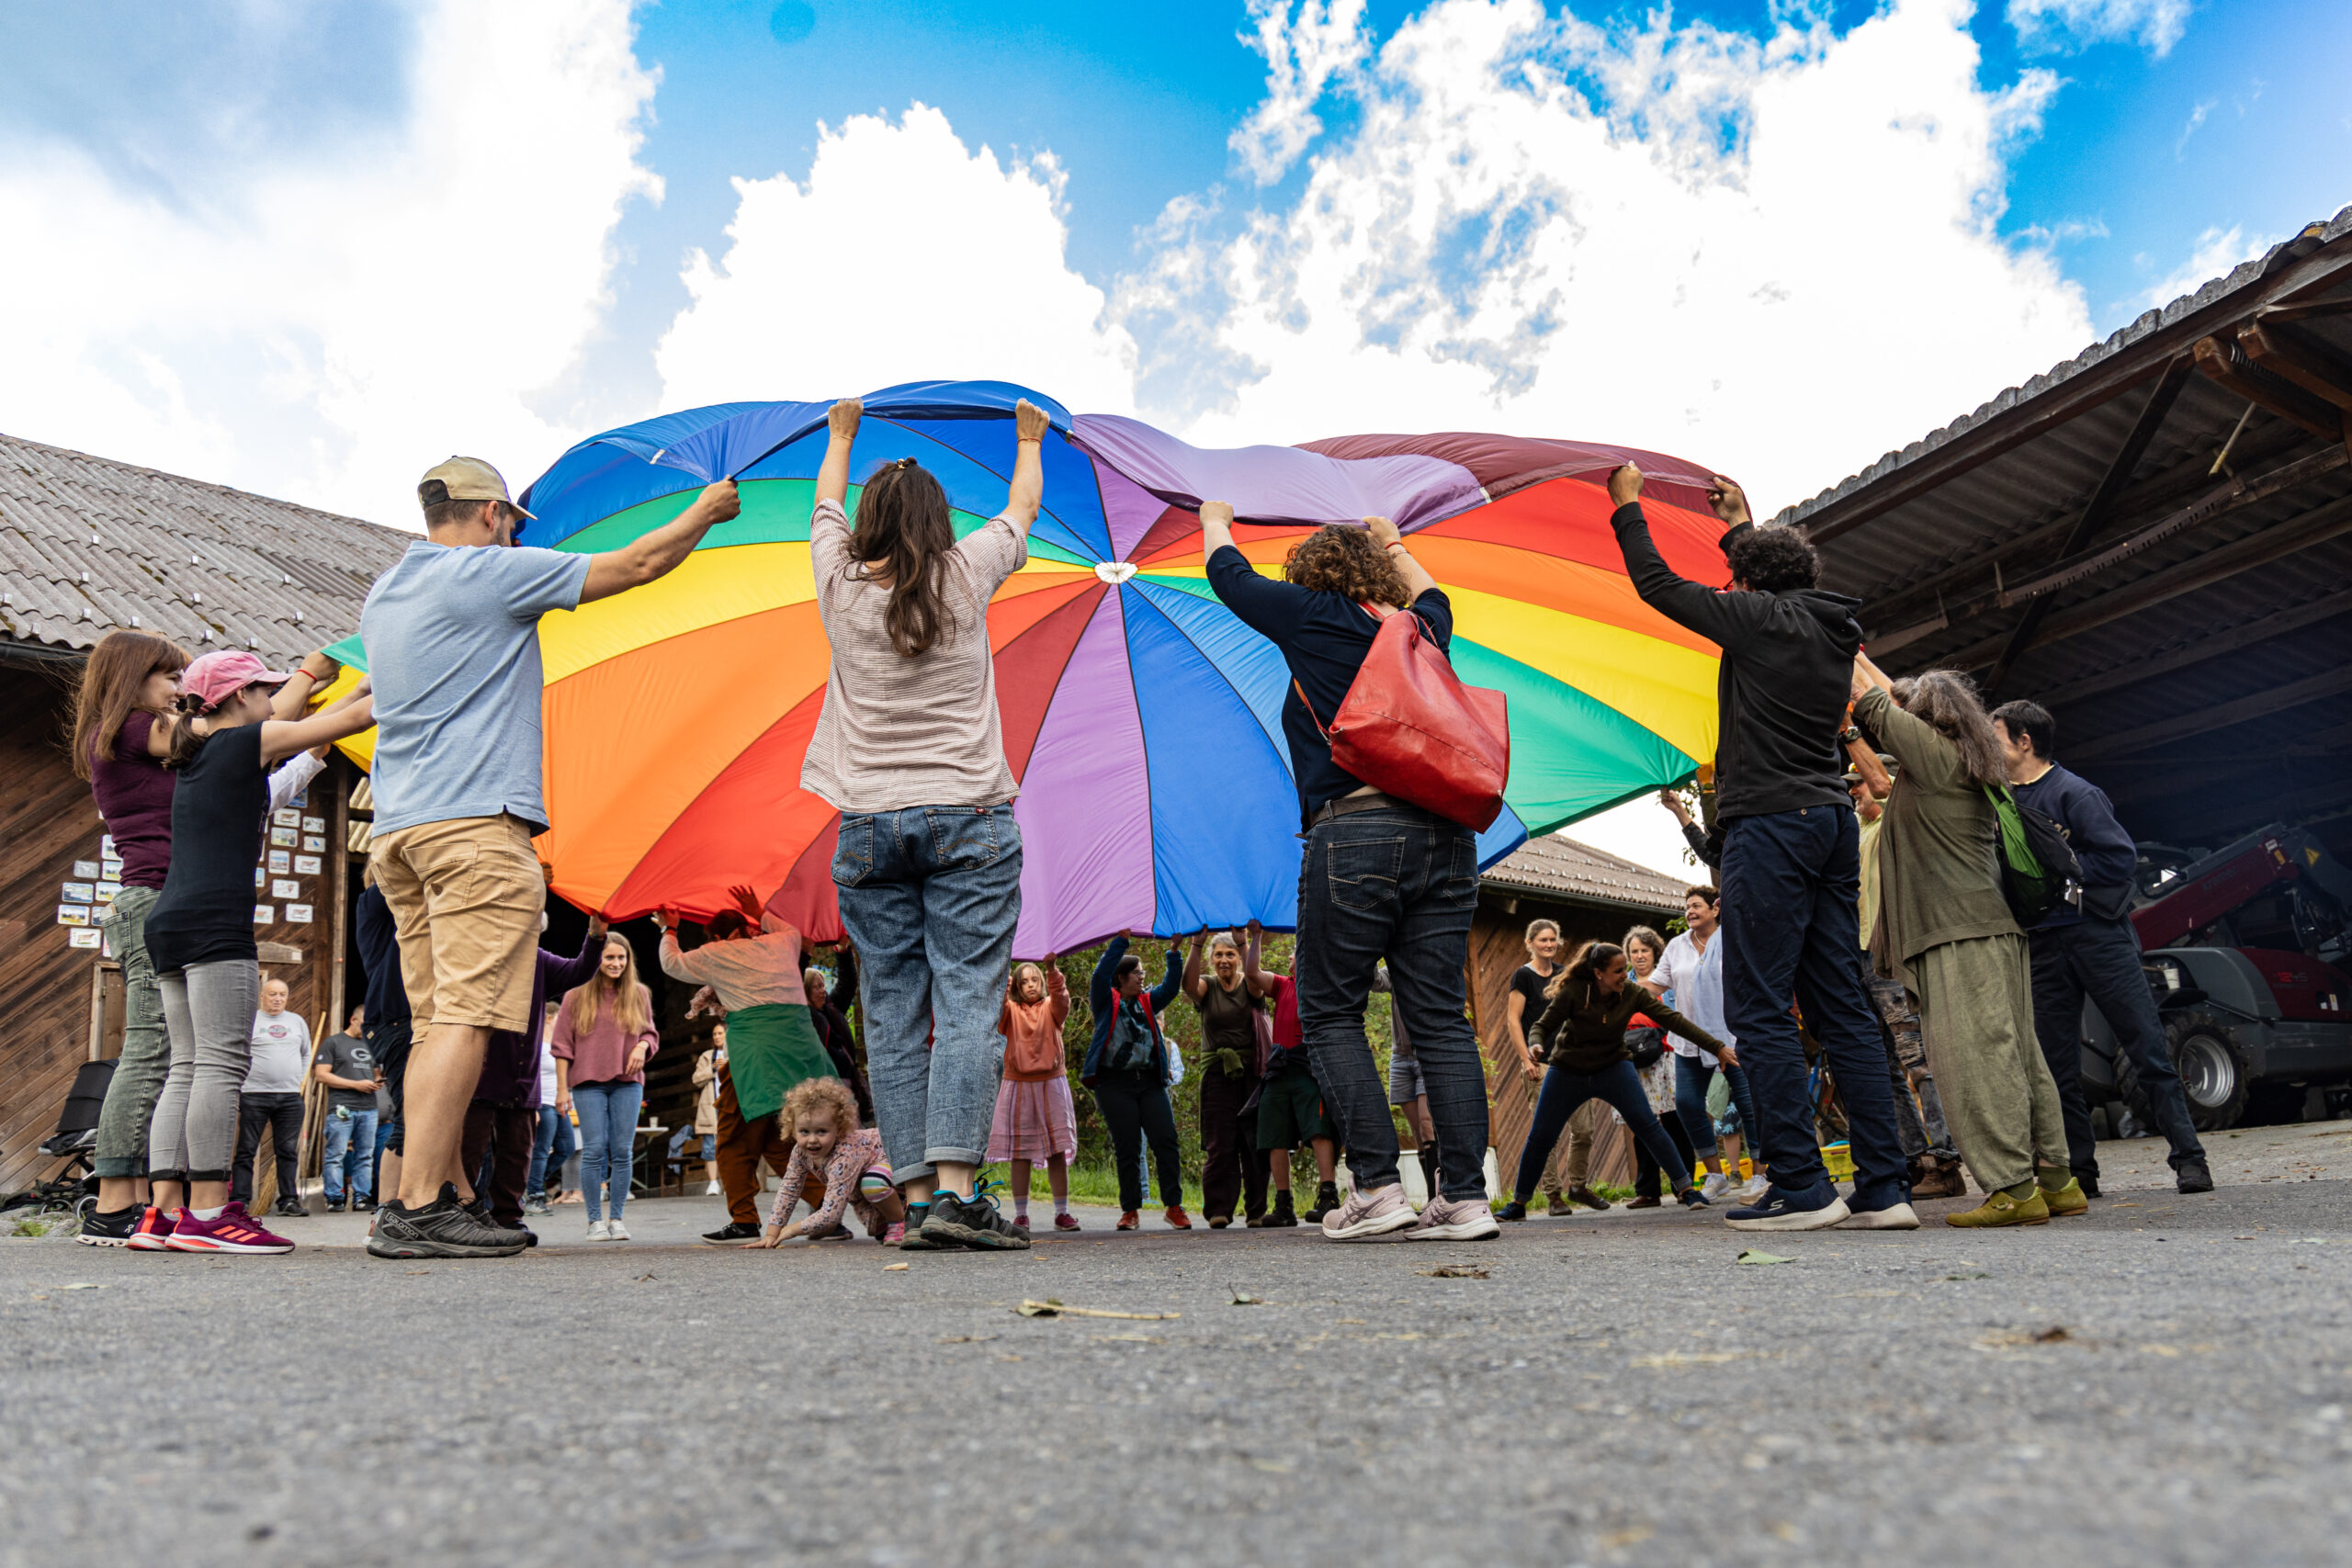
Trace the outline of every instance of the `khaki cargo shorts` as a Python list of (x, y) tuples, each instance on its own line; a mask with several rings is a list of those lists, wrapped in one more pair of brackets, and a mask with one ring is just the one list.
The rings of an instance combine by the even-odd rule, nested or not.
[(526, 824), (512, 815), (427, 822), (375, 835), (370, 862), (397, 928), (403, 981), (418, 1040), (434, 1022), (520, 1031), (527, 1024), (546, 883)]

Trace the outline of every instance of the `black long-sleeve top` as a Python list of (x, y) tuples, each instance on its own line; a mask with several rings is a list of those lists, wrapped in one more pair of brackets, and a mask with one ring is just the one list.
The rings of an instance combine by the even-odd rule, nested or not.
[[(2117, 818), (2110, 801), (2098, 786), (2054, 763), (2033, 783), (2011, 786), (2014, 797), (2021, 804), (2052, 818), (2065, 831), (2081, 868), (2086, 907), (2128, 910), (2130, 888), (2137, 871), (2137, 844)], [(2073, 904), (2061, 901), (2034, 929), (2046, 929), (2078, 922), (2084, 916)]]
[(1640, 1012), (1657, 1025), (1696, 1043), (1712, 1055), (1724, 1050), (1723, 1043), (1629, 979), (1615, 998), (1603, 998), (1590, 981), (1567, 977), (1559, 982), (1534, 1030), (1546, 1042), (1545, 1061), (1573, 1072), (1594, 1073), (1629, 1056), (1624, 1036), (1634, 1015)]

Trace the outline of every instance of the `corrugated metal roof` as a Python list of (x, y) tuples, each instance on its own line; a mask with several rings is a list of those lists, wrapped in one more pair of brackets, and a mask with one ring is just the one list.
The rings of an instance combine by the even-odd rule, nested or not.
[(1679, 880), (1559, 834), (1532, 839), (1488, 870), (1481, 880), (1487, 887), (1593, 902), (1649, 913), (1679, 912), (1687, 886), (1704, 877), (1695, 870), (1690, 881)]
[(0, 637), (64, 649), (87, 649), (110, 629), (133, 627), (170, 637), (196, 652), (224, 647), (249, 648), (272, 660), (292, 659), (352, 633), (369, 585), (418, 536), (277, 500), (0, 434)]

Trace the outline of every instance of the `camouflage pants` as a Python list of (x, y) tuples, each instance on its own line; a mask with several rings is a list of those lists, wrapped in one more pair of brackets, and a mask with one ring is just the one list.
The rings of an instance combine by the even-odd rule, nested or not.
[(1928, 1063), (1920, 1021), (1909, 995), (1899, 981), (1872, 975), (1868, 978), (1871, 998), (1880, 1017), (1889, 1054), (1889, 1067), (1902, 1145), (1906, 1157), (1930, 1154), (1947, 1161), (1958, 1158)]

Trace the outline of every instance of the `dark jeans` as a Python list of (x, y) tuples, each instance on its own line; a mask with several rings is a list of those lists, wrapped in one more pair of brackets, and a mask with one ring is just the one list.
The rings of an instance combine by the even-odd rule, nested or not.
[[(1676, 1149), (1649, 1106), (1638, 1073), (1629, 1061), (1620, 1061), (1589, 1075), (1555, 1065), (1546, 1069), (1527, 1140), (1519, 1162), (1514, 1198), (1522, 1204), (1533, 1194), (1540, 1173), (1571, 1115), (1589, 1100), (1600, 1100), (1616, 1109), (1656, 1165), (1668, 1166), (1676, 1158)], [(1684, 1159), (1677, 1191), (1689, 1185), (1690, 1162)]]
[(1858, 825), (1851, 807), (1841, 804), (1734, 818), (1726, 825), (1721, 869), (1726, 1018), (1752, 1087), (1758, 1117), (1747, 1131), (1770, 1171), (1773, 1191), (1801, 1198), (1834, 1190), (1820, 1158), (1805, 1057), (1790, 1004), (1793, 998), (1825, 1052), (1846, 1107), (1855, 1176), (1852, 1207), (1872, 1212), (1907, 1201), (1908, 1188), (1878, 1022), (1868, 998), (1858, 941)]
[(395, 1142), (400, 1125), (395, 1118), (379, 1115), (370, 1155), (370, 1178), (368, 1190), (372, 1193), (382, 1192), (380, 1170), (382, 1158), (387, 1151)]
[(1707, 1056), (1686, 1057), (1676, 1055), (1676, 1110), (1681, 1131), (1692, 1149), (1713, 1158), (1717, 1148), (1713, 1121), (1705, 1107), (1715, 1074), (1720, 1070), (1727, 1077), (1733, 1101), (1739, 1113), (1743, 1137), (1749, 1145), (1747, 1156), (1760, 1168), (1764, 1163), (1758, 1132), (1758, 1113), (1748, 1077), (1740, 1066), (1722, 1066)]
[[(1679, 1162), (1673, 1169), (1680, 1174), (1679, 1179), (1668, 1182), (1667, 1190), (1669, 1195), (1688, 1181), (1697, 1164), (1694, 1151), (1679, 1115), (1659, 1119), (1660, 1125), (1673, 1146)], [(1651, 1152), (1650, 1144), (1638, 1138), (1635, 1143), (1636, 1167), (1635, 1189), (1638, 1195), (1648, 1196), (1658, 1191), (1657, 1179), (1664, 1170)]]
[(476, 1100), (469, 1104), (461, 1135), (461, 1168), (475, 1172), (475, 1189), (499, 1223), (511, 1226), (520, 1222), (527, 1174), (536, 1140), (537, 1108), (494, 1105)]
[(1182, 1203), (1181, 1154), (1172, 1109), (1166, 1088), (1154, 1073), (1101, 1074), (1092, 1088), (1098, 1107), (1112, 1134), (1114, 1164), (1118, 1174), (1121, 1210), (1131, 1213), (1141, 1207), (1140, 1150), (1147, 1141), (1157, 1162), (1161, 1202), (1171, 1207)]
[(2088, 1108), (2079, 1082), (2082, 1009), (2086, 997), (2100, 1010), (2137, 1070), (2152, 1118), (2172, 1146), (2168, 1162), (2177, 1169), (2185, 1162), (2205, 1158), (2152, 994), (2142, 969), (2139, 942), (2129, 920), (2086, 919), (2030, 933), (2036, 1033), (2060, 1094), (2072, 1169), (2078, 1178), (2097, 1178), (2098, 1168)]
[(1244, 1201), (1243, 1218), (1257, 1218), (1265, 1212), (1270, 1162), (1256, 1150), (1255, 1111), (1244, 1111), (1256, 1083), (1247, 1073), (1227, 1076), (1210, 1062), (1202, 1079), (1200, 1094), (1203, 1146), (1202, 1206), (1206, 1217), (1234, 1216), (1237, 1198)]
[(1398, 1181), (1399, 1145), (1384, 1081), (1376, 1070), (1363, 1021), (1377, 963), (1385, 958), (1396, 1007), (1421, 1067), (1441, 1160), (1441, 1191), (1448, 1200), (1485, 1201), (1483, 1158), (1488, 1141), (1484, 1067), (1464, 1008), (1468, 937), (1479, 885), (1472, 831), (1414, 807), (1397, 804), (1324, 820), (1309, 829), (1302, 862), (1295, 974), (1302, 1029), (1328, 1112), (1337, 1123), (1358, 1190), (1373, 1191)]
[(300, 1093), (241, 1093), (239, 1099), (239, 1134), (232, 1176), (232, 1199), (250, 1204), (254, 1191), (255, 1161), (264, 1130), (272, 1132), (279, 1198), (300, 1198), (298, 1162), (303, 1111)]
[(403, 1020), (396, 1023), (377, 1027), (368, 1037), (377, 1070), (389, 1093), (391, 1107), (388, 1123), (390, 1128), (389, 1146), (390, 1153), (403, 1153), (402, 1132), (405, 1073), (414, 1039), (411, 1021)]

